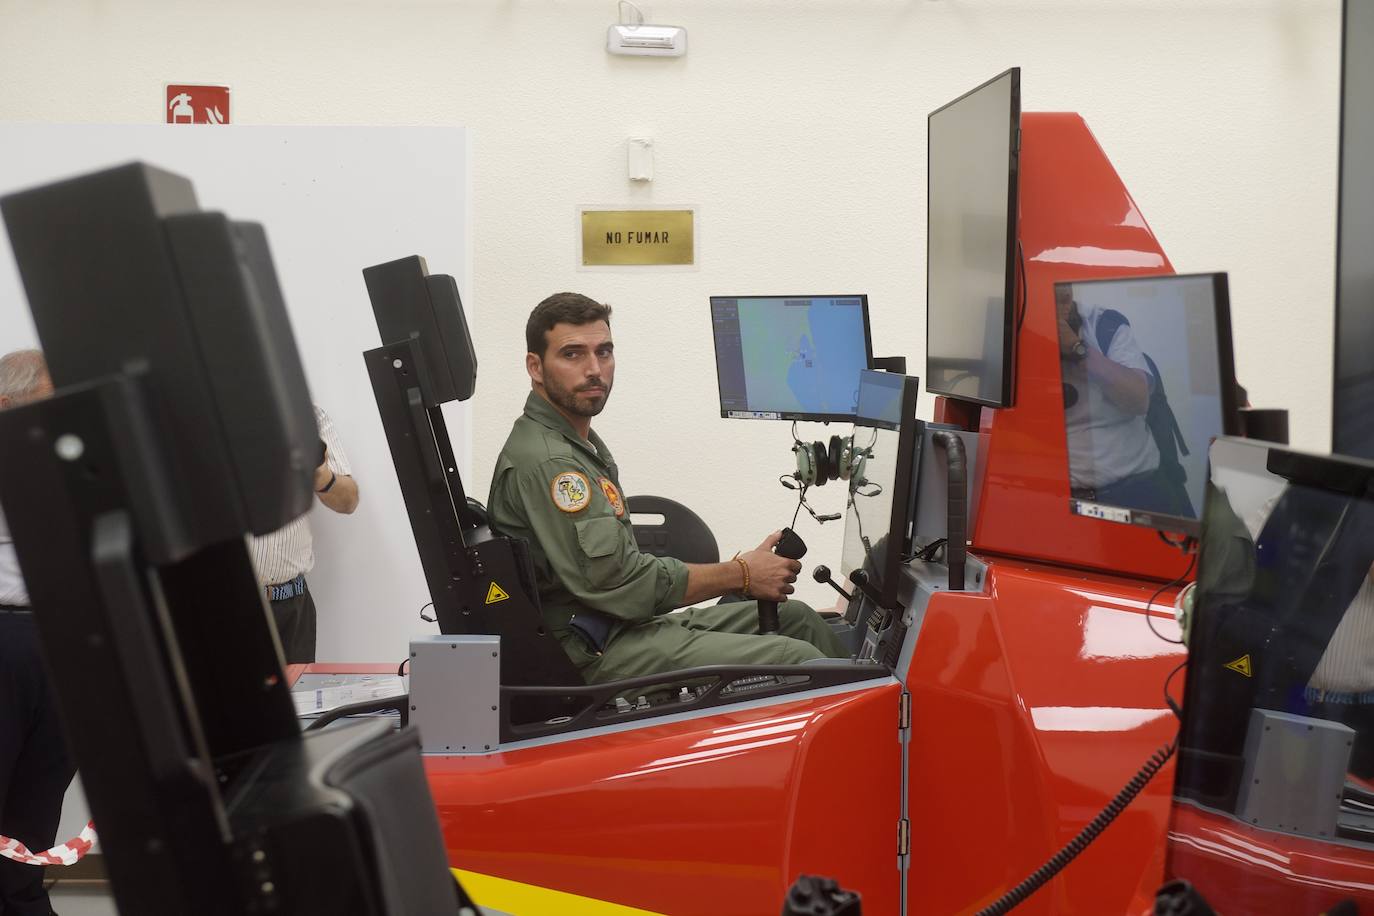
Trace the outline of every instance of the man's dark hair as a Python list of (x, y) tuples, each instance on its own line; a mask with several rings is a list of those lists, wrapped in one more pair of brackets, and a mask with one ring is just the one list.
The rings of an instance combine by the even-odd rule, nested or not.
[(602, 321), (609, 323), (611, 308), (584, 295), (570, 292), (561, 292), (553, 295), (540, 302), (530, 314), (526, 327), (527, 351), (543, 356), (547, 348), (546, 334), (558, 323), (581, 325)]

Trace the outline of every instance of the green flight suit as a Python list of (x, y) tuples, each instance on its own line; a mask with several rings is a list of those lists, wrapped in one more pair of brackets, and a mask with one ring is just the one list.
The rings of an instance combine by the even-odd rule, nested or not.
[[(757, 635), (757, 601), (736, 602), (661, 616), (682, 605), (689, 575), (684, 562), (639, 552), (619, 483), (618, 470), (610, 450), (593, 430), (585, 441), (546, 399), (532, 391), (496, 463), (488, 505), (492, 526), (505, 535), (523, 538), (529, 543), (545, 623), (589, 682), (601, 682), (709, 664), (792, 664), (826, 656), (841, 657), (848, 655), (828, 625), (809, 606), (795, 600), (780, 604), (780, 635)], [(568, 622), (576, 613), (597, 611), (613, 618), (610, 640), (600, 654)]]

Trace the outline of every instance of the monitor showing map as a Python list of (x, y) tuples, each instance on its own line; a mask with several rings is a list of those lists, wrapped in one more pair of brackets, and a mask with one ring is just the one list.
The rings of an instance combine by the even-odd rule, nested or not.
[(824, 296), (711, 297), (711, 308), (722, 418), (828, 421), (852, 421), (859, 403), (860, 373), (871, 368), (871, 346), (866, 295)]

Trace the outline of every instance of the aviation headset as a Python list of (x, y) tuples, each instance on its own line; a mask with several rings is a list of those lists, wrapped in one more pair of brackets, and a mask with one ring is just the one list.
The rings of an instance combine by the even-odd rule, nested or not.
[(804, 486), (821, 486), (832, 480), (848, 480), (852, 477), (861, 477), (866, 455), (864, 451), (855, 449), (852, 436), (831, 435), (828, 444), (818, 441), (808, 443), (796, 440), (793, 449), (796, 461), (795, 477)]

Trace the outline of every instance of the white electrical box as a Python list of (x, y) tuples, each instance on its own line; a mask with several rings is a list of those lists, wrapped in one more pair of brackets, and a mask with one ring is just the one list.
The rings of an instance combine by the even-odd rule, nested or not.
[(628, 143), (628, 178), (633, 181), (653, 181), (653, 140), (648, 138), (629, 138)]
[(607, 34), (607, 51), (611, 54), (649, 56), (681, 56), (686, 53), (687, 35), (685, 28), (675, 26), (653, 25), (611, 25)]

